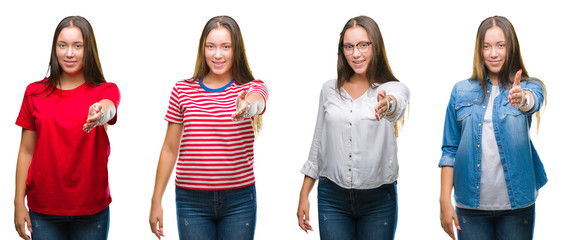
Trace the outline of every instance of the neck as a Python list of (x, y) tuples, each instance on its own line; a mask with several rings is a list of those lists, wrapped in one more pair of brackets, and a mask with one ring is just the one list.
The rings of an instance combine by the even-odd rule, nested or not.
[(499, 81), (499, 74), (497, 73), (488, 73), (488, 77), (489, 77), (491, 81), (494, 86), (497, 86)]
[(212, 87), (218, 87), (226, 85), (226, 84), (232, 80), (232, 76), (231, 74), (227, 74), (217, 75), (210, 72), (202, 78), (203, 83), (207, 86)]
[(362, 83), (367, 82), (368, 84), (368, 81), (366, 75), (367, 74), (353, 74), (349, 80), (349, 82), (354, 83)]
[(82, 72), (75, 74), (70, 74), (63, 72), (63, 73), (60, 78), (60, 84), (61, 90), (73, 89), (79, 86), (85, 82), (85, 80), (83, 72)]

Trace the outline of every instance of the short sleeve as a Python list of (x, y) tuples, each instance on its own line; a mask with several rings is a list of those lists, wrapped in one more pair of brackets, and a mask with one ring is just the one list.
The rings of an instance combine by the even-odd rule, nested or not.
[(263, 98), (265, 103), (264, 110), (259, 114), (263, 114), (265, 112), (267, 104), (268, 98), (268, 90), (264, 82), (260, 80), (255, 80), (250, 83), (250, 86), (247, 92), (247, 95), (249, 95), (253, 93), (257, 93), (261, 95), (262, 95)]
[(17, 125), (25, 129), (31, 130), (35, 131), (36, 129), (34, 118), (32, 112), (32, 108), (30, 92), (30, 88), (28, 87), (24, 95), (19, 114), (16, 121), (16, 125)]
[(100, 101), (105, 99), (110, 100), (113, 102), (116, 108), (116, 113), (114, 117), (107, 123), (111, 125), (116, 124), (117, 120), (117, 110), (120, 103), (121, 95), (120, 96), (120, 91), (115, 83), (106, 83), (102, 85), (101, 84), (101, 89), (99, 93), (97, 101), (99, 102)]
[(183, 124), (183, 113), (180, 106), (179, 102), (178, 91), (178, 87), (176, 84), (173, 89), (170, 95), (169, 103), (167, 113), (166, 112), (165, 120), (171, 123), (179, 124)]

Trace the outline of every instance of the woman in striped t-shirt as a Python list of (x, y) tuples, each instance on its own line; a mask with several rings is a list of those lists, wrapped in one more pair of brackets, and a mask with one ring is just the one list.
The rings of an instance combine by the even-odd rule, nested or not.
[(178, 226), (180, 239), (253, 239), (256, 219), (256, 204), (253, 168), (254, 156), (253, 152), (254, 134), (259, 130), (268, 94), (267, 88), (262, 81), (254, 80), (246, 58), (243, 40), (237, 23), (229, 16), (217, 16), (208, 21), (201, 36), (195, 70), (193, 78), (177, 82), (172, 91), (168, 109), (165, 119), (169, 122), (165, 140), (161, 152), (152, 201), (150, 220), (151, 230), (159, 238), (163, 235), (163, 212), (161, 201), (167, 183), (177, 158), (176, 177), (176, 199)]

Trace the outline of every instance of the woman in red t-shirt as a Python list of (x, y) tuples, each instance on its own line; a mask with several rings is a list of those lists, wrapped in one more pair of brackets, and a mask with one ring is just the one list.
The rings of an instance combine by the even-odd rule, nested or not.
[(169, 123), (158, 166), (150, 216), (151, 231), (159, 238), (163, 236), (163, 212), (161, 201), (167, 183), (177, 159), (176, 176), (176, 206), (179, 235), (180, 239), (253, 239), (256, 219), (256, 193), (254, 185), (253, 162), (254, 129), (259, 129), (260, 115), (264, 111), (268, 93), (264, 83), (253, 78), (245, 55), (242, 37), (237, 23), (230, 16), (217, 16), (208, 21), (201, 36), (194, 75), (192, 79), (177, 81), (171, 94), (166, 119)]
[[(16, 229), (21, 238), (30, 239), (26, 232), (26, 227), (34, 239), (107, 239), (109, 224), (109, 205), (111, 198), (109, 191), (107, 164), (110, 151), (109, 141), (104, 124), (115, 124), (117, 110), (120, 100), (119, 90), (115, 84), (106, 82), (102, 70), (98, 56), (95, 38), (91, 25), (85, 18), (78, 16), (71, 16), (63, 19), (56, 28), (53, 40), (48, 77), (27, 86), (16, 124), (23, 129), (16, 170), (15, 214), (14, 219)], [(27, 194), (27, 208), (24, 202)]]

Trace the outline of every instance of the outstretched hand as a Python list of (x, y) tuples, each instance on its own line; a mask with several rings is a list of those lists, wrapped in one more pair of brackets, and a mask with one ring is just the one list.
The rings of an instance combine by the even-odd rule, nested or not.
[(236, 109), (235, 113), (232, 114), (232, 120), (235, 121), (241, 121), (246, 118), (249, 118), (251, 105), (250, 104), (246, 99), (246, 91), (242, 91), (238, 96), (236, 100)]
[(512, 106), (520, 108), (521, 106), (525, 105), (525, 94), (521, 88), (520, 83), (522, 73), (522, 69), (521, 69), (516, 73), (515, 77), (514, 82), (509, 94), (508, 99)]
[(389, 101), (390, 96), (387, 96), (386, 91), (384, 90), (380, 90), (378, 95), (377, 98), (378, 102), (376, 106), (375, 107), (375, 115), (376, 119), (380, 121), (381, 119), (385, 117), (389, 110), (390, 106), (390, 99)]
[(84, 130), (87, 134), (88, 133), (94, 128), (100, 125), (102, 125), (103, 118), (103, 114), (101, 110), (102, 109), (102, 105), (98, 102), (90, 106), (88, 114), (88, 117), (85, 124), (83, 126), (83, 132)]

